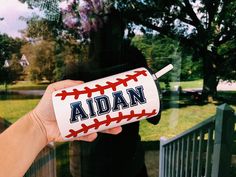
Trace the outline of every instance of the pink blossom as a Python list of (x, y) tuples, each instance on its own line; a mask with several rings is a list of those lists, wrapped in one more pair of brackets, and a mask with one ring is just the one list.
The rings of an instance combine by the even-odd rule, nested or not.
[(96, 30), (102, 26), (104, 20), (103, 17), (109, 10), (109, 6), (102, 0), (73, 0), (68, 4), (66, 8), (62, 10), (63, 18), (63, 22), (67, 28), (78, 29), (78, 33), (80, 33), (82, 37), (85, 33), (86, 35), (92, 30)]

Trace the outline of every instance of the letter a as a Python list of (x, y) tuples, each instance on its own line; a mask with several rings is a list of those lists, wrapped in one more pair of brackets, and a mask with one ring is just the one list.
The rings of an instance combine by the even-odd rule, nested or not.
[(79, 120), (79, 116), (81, 119), (82, 120), (87, 119), (88, 117), (88, 116), (84, 110), (82, 106), (82, 105), (81, 101), (77, 101), (79, 102), (72, 103), (70, 104), (71, 108), (71, 116), (70, 121), (71, 123), (78, 122)]

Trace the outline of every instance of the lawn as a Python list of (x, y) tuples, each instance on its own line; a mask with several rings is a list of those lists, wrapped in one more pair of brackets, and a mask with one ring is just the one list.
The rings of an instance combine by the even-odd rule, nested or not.
[(176, 85), (180, 85), (183, 89), (190, 88), (202, 88), (203, 82), (203, 80), (195, 80), (193, 81), (187, 81), (175, 82), (171, 82), (170, 84), (172, 87)]
[[(203, 82), (203, 80), (199, 79), (200, 80), (188, 81), (174, 82), (170, 82), (170, 88), (171, 90), (175, 90), (175, 86), (181, 86), (182, 89), (193, 88), (202, 88)], [(162, 82), (160, 82), (161, 89), (162, 88), (164, 89), (165, 88), (165, 84)]]
[[(211, 116), (215, 114), (216, 109), (217, 105), (213, 104), (197, 105), (193, 105), (183, 104), (183, 97), (176, 96), (165, 97), (164, 103), (168, 105), (162, 112), (161, 120), (158, 125), (152, 125), (145, 120), (141, 121), (140, 132), (141, 138), (143, 142), (156, 142), (162, 137), (170, 138), (184, 131)], [(0, 116), (8, 120), (13, 123), (20, 117), (35, 107), (39, 101), (40, 97), (25, 96), (17, 95), (0, 95)], [(56, 143), (57, 159), (57, 176), (61, 177), (70, 174), (69, 169), (69, 143)], [(154, 151), (147, 150), (145, 157), (149, 175), (151, 177), (156, 176), (156, 167), (158, 163), (158, 153)], [(230, 97), (235, 96), (235, 91), (229, 94), (226, 93), (222, 94), (226, 97)], [(235, 101), (233, 107), (236, 111)], [(155, 149), (159, 148), (155, 143)], [(178, 100), (180, 97), (181, 101)]]
[[(15, 84), (10, 84), (7, 86), (8, 90), (39, 90), (46, 89), (46, 88), (48, 84), (49, 83), (44, 82), (46, 83), (34, 83), (30, 81), (19, 81)], [(5, 86), (4, 85), (0, 85), (0, 91), (1, 91), (5, 90)]]
[[(175, 108), (166, 108), (162, 113), (161, 119), (158, 125), (152, 125), (145, 120), (141, 121), (140, 133), (143, 141), (159, 140), (163, 136), (168, 137), (172, 137), (177, 134), (195, 125), (205, 119), (215, 114), (216, 108), (216, 104), (196, 105), (190, 105), (188, 106), (184, 105), (180, 105), (179, 109), (177, 104), (175, 104)], [(25, 96), (15, 95), (9, 96), (0, 96), (0, 117), (4, 118), (10, 121), (10, 122), (14, 122), (20, 117), (35, 107), (39, 101), (40, 97)], [(174, 105), (173, 103), (170, 104)], [(235, 105), (234, 108), (236, 109)]]
[[(34, 83), (30, 81), (19, 81), (15, 84), (12, 84), (8, 85), (8, 89), (11, 90), (39, 90), (46, 89), (46, 88), (49, 83), (45, 82), (46, 83)], [(172, 82), (170, 83), (171, 89), (174, 89), (174, 86), (179, 85), (184, 89), (185, 88), (201, 88), (202, 86), (202, 80), (196, 80), (194, 81), (175, 82)], [(5, 86), (0, 84), (0, 91), (1, 91), (5, 90)], [(164, 88), (165, 86), (165, 84), (164, 83), (160, 83), (161, 87)]]
[(181, 108), (170, 108), (166, 110), (162, 111), (161, 119), (158, 125), (153, 125), (144, 120), (145, 121), (141, 121), (140, 133), (143, 141), (152, 141), (159, 140), (161, 136), (162, 137), (170, 138), (188, 129), (209, 117), (215, 114), (216, 109), (216, 105), (212, 104), (208, 104), (203, 106), (194, 105)]
[(13, 99), (0, 100), (0, 117), (4, 118), (11, 122), (14, 122), (19, 118), (34, 108), (37, 104), (39, 100), (39, 98), (22, 99), (23, 98), (15, 99), (17, 98)]

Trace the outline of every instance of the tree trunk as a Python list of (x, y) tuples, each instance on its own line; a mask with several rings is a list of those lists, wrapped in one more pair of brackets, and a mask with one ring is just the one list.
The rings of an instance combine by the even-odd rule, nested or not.
[(217, 77), (217, 66), (215, 62), (215, 56), (212, 52), (206, 51), (205, 51), (203, 56), (203, 83), (202, 96), (203, 100), (208, 100), (209, 102), (209, 99), (214, 99), (217, 95), (217, 87), (219, 80)]

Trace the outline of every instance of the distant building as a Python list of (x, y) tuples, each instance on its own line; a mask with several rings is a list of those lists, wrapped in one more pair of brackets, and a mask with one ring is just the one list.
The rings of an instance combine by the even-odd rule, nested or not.
[[(19, 64), (24, 68), (28, 66), (29, 66), (29, 62), (24, 54), (23, 54), (20, 60), (19, 59)], [(10, 60), (5, 60), (3, 67), (5, 67), (6, 68), (11, 66), (12, 65), (12, 61)]]
[(7, 68), (8, 67), (12, 64), (11, 60), (5, 60), (3, 67)]
[(19, 62), (22, 67), (30, 66), (29, 65), (29, 63), (25, 55), (23, 54)]

